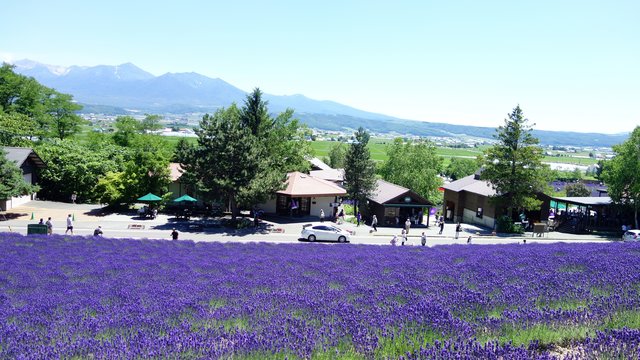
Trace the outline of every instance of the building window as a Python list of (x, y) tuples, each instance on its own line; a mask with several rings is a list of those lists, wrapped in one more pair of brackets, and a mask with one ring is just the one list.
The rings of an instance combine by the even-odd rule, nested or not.
[(481, 218), (483, 217), (483, 208), (479, 207), (481, 208), (478, 208), (476, 213), (476, 217)]

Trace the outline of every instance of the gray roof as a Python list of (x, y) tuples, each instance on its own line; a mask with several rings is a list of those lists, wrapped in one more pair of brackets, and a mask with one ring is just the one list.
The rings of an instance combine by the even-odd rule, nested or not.
[(373, 195), (368, 199), (379, 204), (384, 204), (391, 200), (403, 195), (409, 193), (415, 198), (426, 205), (431, 205), (431, 202), (409, 189), (386, 181), (378, 179), (376, 189)]
[(476, 179), (477, 175), (473, 174), (445, 185), (442, 187), (446, 190), (457, 192), (465, 191), (489, 197), (496, 195), (496, 191), (487, 180), (482, 180)]
[(312, 169), (321, 170), (328, 170), (332, 169), (331, 167), (320, 159), (316, 157), (315, 157), (308, 160), (311, 164), (312, 165)]
[(309, 173), (311, 176), (329, 181), (340, 182), (344, 181), (344, 169), (326, 169), (324, 170), (311, 170)]
[(551, 197), (551, 199), (560, 202), (567, 202), (573, 204), (589, 206), (598, 206), (607, 205), (611, 204), (611, 198), (607, 196), (603, 197)]
[(34, 162), (36, 166), (42, 168), (46, 167), (45, 163), (42, 160), (31, 148), (11, 147), (1, 147), (6, 154), (7, 159), (16, 163), (18, 167), (22, 166), (26, 160), (30, 158)]

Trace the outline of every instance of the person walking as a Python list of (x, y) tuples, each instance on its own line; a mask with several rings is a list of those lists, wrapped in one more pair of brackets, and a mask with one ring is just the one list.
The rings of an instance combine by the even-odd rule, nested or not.
[(73, 221), (72, 214), (68, 214), (68, 216), (66, 220), (67, 228), (65, 232), (66, 235), (70, 230), (72, 236), (73, 234)]
[(345, 219), (345, 216), (344, 209), (341, 208), (338, 216), (339, 221), (338, 222), (339, 224), (344, 223)]
[(361, 226), (360, 225), (361, 219), (361, 215), (360, 211), (358, 211), (356, 217), (357, 223), (357, 227)]
[(171, 233), (172, 240), (178, 240), (179, 234), (178, 232), (174, 227)]
[(48, 235), (52, 235), (53, 226), (52, 224), (51, 217), (49, 217), (45, 224), (46, 224), (47, 228), (47, 233)]
[(402, 239), (401, 245), (403, 245), (404, 247), (406, 240), (407, 242), (407, 233), (404, 228), (401, 233)]
[(320, 221), (321, 223), (324, 222), (325, 214), (323, 209), (321, 209), (320, 212)]
[(372, 227), (375, 232), (377, 232), (377, 226), (378, 220), (376, 215), (374, 214), (372, 217)]
[(397, 235), (394, 235), (390, 242), (390, 243), (392, 246), (396, 246), (397, 242)]
[(40, 225), (44, 225), (44, 219), (42, 218), (41, 217), (38, 224)]
[(444, 227), (445, 224), (444, 219), (442, 219), (439, 224), (440, 229), (439, 232), (440, 236), (443, 233)]
[(101, 226), (98, 226), (94, 231), (93, 236), (95, 237), (102, 236), (103, 234), (103, 230), (102, 232)]
[(426, 232), (422, 232), (421, 239), (421, 245), (424, 246), (426, 245), (426, 241), (427, 237), (425, 233)]
[(455, 239), (458, 239), (459, 237), (459, 235), (462, 229), (461, 227), (461, 223), (459, 222), (458, 222), (455, 229)]
[(411, 226), (411, 222), (409, 217), (408, 216), (405, 222), (405, 226), (406, 234), (408, 234)]

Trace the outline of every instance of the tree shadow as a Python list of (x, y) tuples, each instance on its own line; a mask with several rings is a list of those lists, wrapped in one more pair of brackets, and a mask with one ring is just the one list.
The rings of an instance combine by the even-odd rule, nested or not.
[(0, 221), (6, 221), (15, 220), (21, 217), (27, 216), (30, 214), (26, 213), (22, 213), (6, 212), (0, 212)]

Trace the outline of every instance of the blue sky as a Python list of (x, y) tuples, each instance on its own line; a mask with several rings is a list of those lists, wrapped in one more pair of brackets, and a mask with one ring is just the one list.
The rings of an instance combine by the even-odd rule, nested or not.
[(9, 61), (25, 58), (56, 65), (114, 65), (130, 62), (154, 74), (194, 71), (212, 77), (218, 77), (246, 91), (258, 86), (265, 92), (278, 95), (302, 94), (318, 100), (332, 100), (361, 109), (408, 119), (485, 126), (499, 126), (512, 108), (519, 104), (536, 129), (613, 133), (633, 130), (640, 122), (640, 1), (453, 1), (247, 1), (184, 1), (176, 2), (140, 1), (36, 1), (22, 0), (3, 3), (3, 18), (0, 24), (0, 58)]

